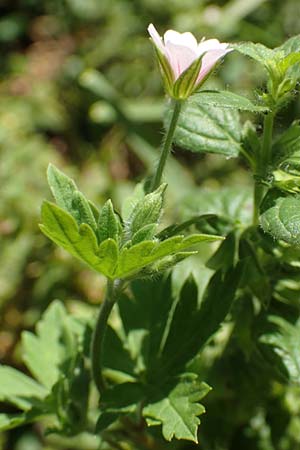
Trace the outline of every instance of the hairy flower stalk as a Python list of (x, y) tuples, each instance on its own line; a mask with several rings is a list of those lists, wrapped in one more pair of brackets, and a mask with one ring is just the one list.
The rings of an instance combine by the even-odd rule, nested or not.
[(157, 189), (161, 182), (162, 177), (167, 158), (171, 150), (172, 143), (182, 104), (184, 100), (194, 93), (201, 87), (220, 59), (232, 50), (227, 43), (221, 43), (216, 39), (202, 40), (199, 44), (191, 32), (179, 33), (173, 30), (168, 30), (162, 39), (153, 24), (149, 24), (148, 31), (155, 48), (159, 64), (162, 74), (166, 90), (169, 95), (174, 101), (173, 113), (163, 143), (162, 150), (156, 172), (153, 178), (151, 186), (151, 191)]

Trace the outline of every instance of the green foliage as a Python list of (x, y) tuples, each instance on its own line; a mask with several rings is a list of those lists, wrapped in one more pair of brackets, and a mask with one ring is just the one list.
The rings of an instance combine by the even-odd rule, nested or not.
[(299, 247), (300, 241), (299, 227), (300, 225), (300, 217), (299, 213), (300, 209), (300, 200), (297, 196), (292, 197), (278, 197), (269, 208), (264, 211), (260, 219), (263, 230), (269, 233), (277, 239)]
[(235, 157), (239, 155), (241, 144), (241, 129), (238, 112), (234, 110), (203, 104), (201, 100), (203, 94), (198, 94), (193, 96), (183, 105), (175, 135), (175, 142), (184, 149), (201, 153), (206, 152), (222, 154), (228, 157)]
[(277, 355), (280, 357), (290, 380), (291, 381), (299, 385), (300, 381), (300, 348), (299, 344), (300, 340), (300, 336), (299, 319), (293, 324), (282, 318), (277, 316), (270, 316), (269, 321), (277, 328), (273, 331), (260, 337), (260, 341), (265, 344), (272, 346)]
[[(56, 198), (62, 207), (44, 201), (42, 208), (42, 223), (40, 227), (43, 233), (74, 256), (88, 264), (92, 268), (112, 279), (121, 278), (129, 278), (141, 272), (148, 275), (176, 264), (183, 258), (187, 257), (191, 254), (181, 252), (201, 242), (212, 242), (223, 238), (214, 235), (196, 234), (187, 237), (180, 235), (161, 241), (154, 238), (155, 231), (160, 218), (163, 204), (163, 196), (166, 186), (163, 185), (153, 192), (144, 196), (128, 212), (128, 216), (123, 233), (121, 221), (114, 211), (111, 201), (106, 202), (99, 215), (97, 230), (89, 225), (92, 211), (87, 200), (80, 194), (81, 202), (74, 203), (74, 196), (79, 191), (74, 191), (75, 185), (70, 179), (51, 166), (49, 170), (49, 180)], [(89, 208), (90, 214), (85, 216), (86, 208)], [(66, 200), (61, 199), (65, 194), (66, 192)], [(82, 222), (83, 218), (87, 218), (87, 222)], [(170, 260), (163, 260), (169, 257), (174, 257)], [(154, 264), (161, 261), (160, 266)]]
[(269, 109), (265, 106), (257, 105), (247, 98), (229, 91), (208, 91), (204, 90), (193, 96), (192, 101), (198, 104), (203, 105), (208, 105), (220, 108), (254, 112), (264, 112)]
[(84, 363), (85, 345), (85, 334), (88, 329), (85, 325), (70, 317), (61, 303), (57, 301), (52, 303), (37, 326), (37, 333), (24, 332), (22, 336), (23, 356), (24, 362), (31, 373), (37, 381), (11, 367), (5, 366), (0, 366), (0, 400), (14, 405), (24, 413), (14, 414), (0, 414), (0, 421), (1, 429), (13, 428), (21, 424), (33, 421), (40, 417), (52, 415), (51, 422), (53, 429), (60, 430), (67, 434), (72, 434), (85, 424), (87, 411), (86, 411), (89, 388), (89, 375)]
[[(106, 337), (104, 363), (107, 375), (113, 380), (124, 380), (124, 382), (115, 385), (106, 391), (101, 399), (102, 411), (96, 427), (100, 432), (122, 415), (127, 414), (132, 415), (142, 404), (142, 415), (150, 426), (162, 425), (162, 432), (165, 439), (170, 440), (174, 437), (178, 439), (187, 439), (197, 442), (197, 430), (200, 423), (198, 416), (206, 411), (199, 401), (211, 390), (201, 379), (197, 373), (188, 372), (186, 368), (188, 364), (217, 330), (229, 311), (240, 279), (240, 272), (238, 268), (223, 278), (220, 272), (211, 279), (205, 292), (203, 301), (200, 306), (197, 302), (197, 288), (193, 279), (189, 279), (182, 288), (179, 297), (173, 295), (170, 277), (153, 281), (136, 281), (132, 283), (132, 296), (123, 295), (118, 304), (122, 327), (118, 334), (111, 330)], [(225, 285), (230, 287), (220, 305), (218, 291), (224, 290)], [(119, 364), (111, 354), (112, 350), (118, 355)], [(206, 317), (210, 317), (209, 323)]]

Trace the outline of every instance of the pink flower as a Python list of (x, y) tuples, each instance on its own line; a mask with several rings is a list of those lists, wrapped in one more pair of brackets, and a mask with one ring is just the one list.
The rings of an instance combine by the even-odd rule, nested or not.
[(202, 40), (199, 44), (193, 34), (189, 32), (179, 33), (173, 30), (168, 30), (162, 39), (153, 25), (149, 24), (148, 30), (155, 47), (164, 78), (167, 90), (172, 97), (177, 98), (186, 98), (198, 89), (203, 83), (214, 68), (220, 59), (232, 50), (227, 43), (221, 43), (216, 39)]

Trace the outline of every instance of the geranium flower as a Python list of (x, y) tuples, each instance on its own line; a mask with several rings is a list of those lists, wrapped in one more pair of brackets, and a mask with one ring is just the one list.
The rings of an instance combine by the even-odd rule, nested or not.
[(204, 82), (215, 67), (219, 60), (229, 52), (233, 50), (227, 43), (221, 43), (216, 39), (202, 40), (199, 44), (193, 34), (189, 32), (180, 33), (173, 30), (169, 30), (165, 33), (163, 38), (161, 38), (153, 24), (149, 24), (148, 30), (155, 48), (167, 90), (170, 96), (177, 99), (185, 99), (197, 90)]

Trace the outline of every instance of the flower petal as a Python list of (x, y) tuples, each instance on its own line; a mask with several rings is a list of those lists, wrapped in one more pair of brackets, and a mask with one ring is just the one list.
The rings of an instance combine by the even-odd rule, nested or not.
[(148, 27), (148, 31), (156, 47), (164, 54), (166, 53), (165, 51), (165, 47), (163, 44), (162, 39), (155, 28), (153, 24), (151, 23)]
[(228, 48), (221, 48), (213, 50), (208, 51), (203, 57), (202, 60), (202, 64), (197, 80), (197, 84), (205, 78), (208, 73), (212, 70), (217, 63), (219, 59), (220, 59), (228, 53), (232, 51), (232, 49), (227, 47)]
[(173, 30), (168, 30), (164, 35), (164, 42), (166, 46), (169, 43), (177, 46), (181, 46), (189, 48), (189, 49), (194, 52), (198, 52), (197, 51), (198, 44), (196, 39), (192, 33), (188, 32), (180, 33)]
[(209, 40), (205, 40), (199, 43), (197, 51), (198, 51), (199, 56), (205, 52), (207, 52), (213, 50), (217, 50), (222, 49), (224, 50), (228, 48), (228, 44), (226, 43), (221, 43), (216, 39), (207, 39)]

